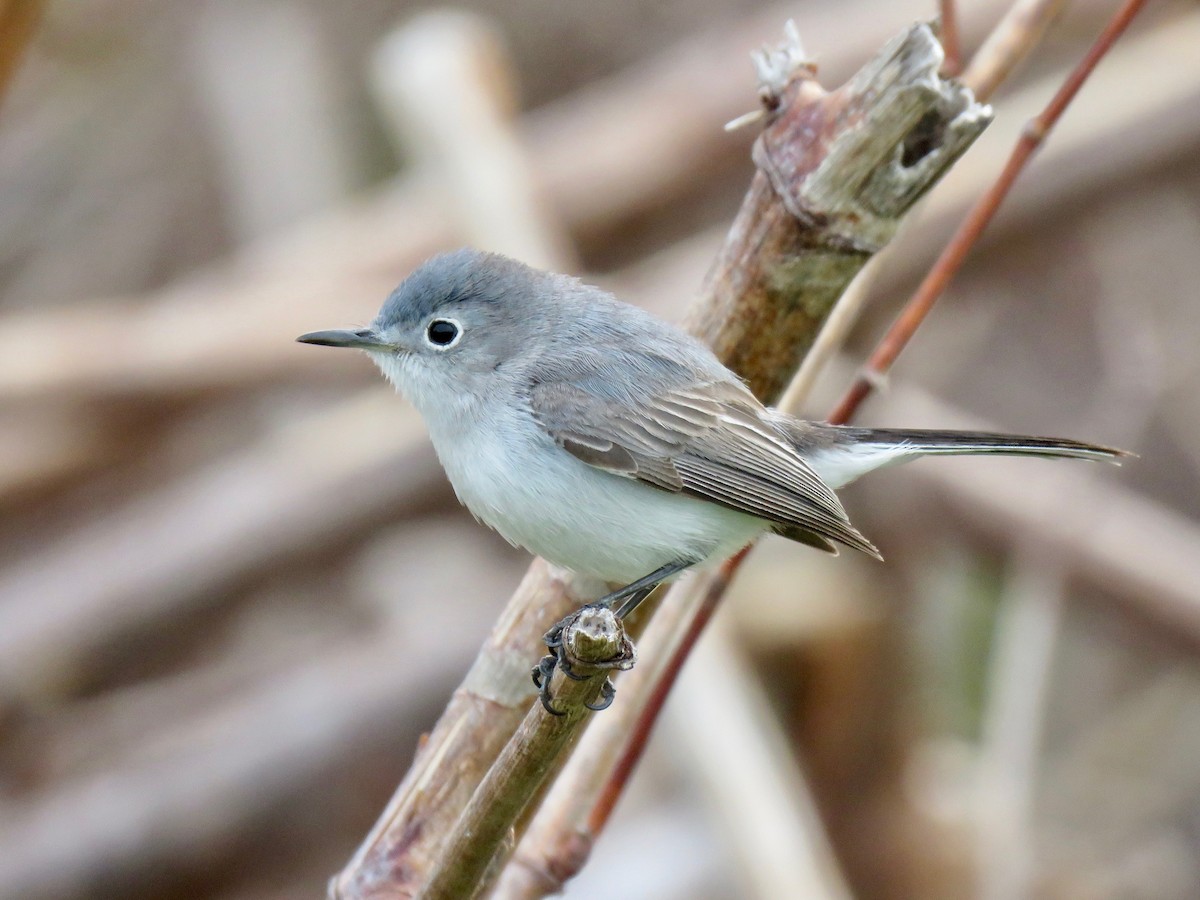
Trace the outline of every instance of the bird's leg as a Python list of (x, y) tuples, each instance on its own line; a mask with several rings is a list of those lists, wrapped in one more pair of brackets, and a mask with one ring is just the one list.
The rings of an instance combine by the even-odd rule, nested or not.
[[(559, 668), (565, 676), (574, 680), (582, 680), (588, 677), (575, 672), (568, 657), (562, 651), (564, 630), (574, 622), (583, 609), (602, 607), (612, 610), (618, 619), (622, 620), (634, 611), (662, 582), (696, 563), (689, 560), (670, 563), (641, 578), (582, 607), (556, 623), (543, 637), (549, 652), (532, 671), (533, 682), (539, 689), (539, 697), (545, 710), (556, 715), (562, 714), (552, 706), (549, 690), (551, 677), (555, 668)], [(606, 708), (611, 704), (615, 691), (610, 680), (606, 679), (599, 704), (588, 707), (597, 710)]]

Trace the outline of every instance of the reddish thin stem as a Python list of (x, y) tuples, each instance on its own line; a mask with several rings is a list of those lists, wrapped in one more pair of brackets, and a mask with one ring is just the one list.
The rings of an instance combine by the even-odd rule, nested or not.
[(22, 59), (36, 32), (44, 10), (45, 0), (11, 0), (7, 3), (0, 3), (0, 102), (5, 97)]
[(945, 56), (941, 72), (948, 77), (957, 76), (962, 70), (962, 55), (959, 26), (956, 8), (955, 0), (939, 0), (940, 33), (939, 38), (944, 50)]
[(1126, 0), (1114, 15), (1081, 62), (1071, 73), (1043, 111), (1026, 125), (1000, 177), (976, 203), (891, 327), (878, 344), (859, 375), (828, 419), (832, 424), (843, 424), (849, 421), (890, 368), (960, 268), (967, 255), (993, 217), (1027, 162), (1044, 140), (1094, 69), (1147, 0)]

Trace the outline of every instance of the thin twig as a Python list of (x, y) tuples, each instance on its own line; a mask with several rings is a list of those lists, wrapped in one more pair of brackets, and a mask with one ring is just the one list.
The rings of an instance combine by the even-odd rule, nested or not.
[(1067, 0), (1017, 0), (976, 53), (962, 75), (962, 80), (976, 91), (977, 96), (990, 97), (999, 86), (1006, 81), (1028, 54), (1029, 48), (1039, 43), (1049, 27), (1067, 5)]
[(26, 50), (35, 33), (45, 5), (45, 0), (0, 0), (0, 103), (5, 97)]
[(633, 647), (612, 610), (598, 608), (586, 610), (564, 633), (562, 652), (574, 667), (574, 677), (566, 678), (561, 667), (553, 675), (555, 715), (536, 703), (485, 776), (449, 835), (421, 895), (426, 900), (461, 900), (475, 895), (503, 842), (570, 743), (579, 736), (579, 726), (600, 699), (608, 670), (632, 665)]
[(1027, 124), (999, 178), (975, 205), (888, 332), (882, 338), (858, 377), (828, 419), (834, 423), (846, 423), (883, 378), (957, 272), (1024, 168), (1096, 66), (1144, 5), (1146, 0), (1126, 0), (1044, 110)]
[(945, 53), (945, 59), (942, 66), (941, 73), (946, 77), (953, 77), (958, 75), (962, 68), (962, 50), (960, 33), (955, 0), (939, 0), (940, 39)]

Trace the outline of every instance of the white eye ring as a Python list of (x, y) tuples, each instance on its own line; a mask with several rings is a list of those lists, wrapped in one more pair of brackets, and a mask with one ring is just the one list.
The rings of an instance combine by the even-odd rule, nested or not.
[(427, 344), (436, 351), (445, 351), (451, 349), (461, 340), (463, 329), (461, 323), (452, 318), (444, 317), (437, 317), (428, 323), (424, 331), (424, 337)]

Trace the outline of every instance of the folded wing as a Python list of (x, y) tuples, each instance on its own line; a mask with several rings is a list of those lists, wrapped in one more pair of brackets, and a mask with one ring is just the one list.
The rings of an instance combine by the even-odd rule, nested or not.
[(879, 557), (878, 551), (850, 522), (837, 496), (764, 416), (764, 408), (743, 385), (734, 381), (700, 381), (631, 397), (613, 398), (610, 387), (592, 373), (534, 382), (530, 390), (530, 404), (536, 420), (562, 449), (598, 469), (638, 480), (662, 490), (692, 495), (771, 522), (778, 534), (835, 553), (834, 541)]

